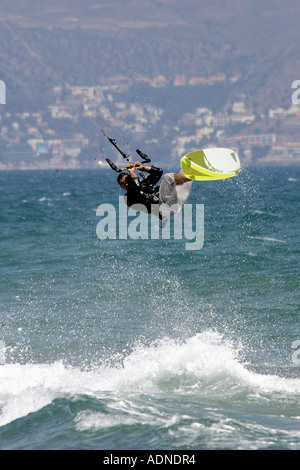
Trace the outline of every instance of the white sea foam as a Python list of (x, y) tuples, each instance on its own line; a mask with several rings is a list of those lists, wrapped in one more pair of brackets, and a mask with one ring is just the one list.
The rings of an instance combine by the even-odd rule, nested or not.
[(262, 215), (264, 215), (272, 217), (276, 217), (281, 218), (281, 215), (279, 214), (268, 211), (256, 210), (255, 211), (254, 209), (253, 214)]
[(42, 197), (38, 199), (39, 202), (52, 201), (52, 199), (50, 198), (44, 197)]
[(287, 242), (283, 240), (270, 237), (265, 237), (253, 236), (249, 236), (249, 238), (263, 241), (272, 242), (282, 243), (286, 243)]
[(65, 367), (60, 361), (52, 364), (28, 364), (24, 365), (16, 364), (8, 364), (0, 366), (0, 400), (1, 406), (0, 425), (4, 425), (16, 419), (38, 410), (50, 403), (56, 398), (72, 394), (85, 393), (92, 393), (98, 388), (96, 384), (97, 380), (93, 373), (92, 378), (89, 373), (73, 368)]
[(122, 364), (107, 366), (95, 366), (92, 370), (84, 371), (74, 367), (68, 367), (59, 362), (51, 364), (8, 364), (0, 366), (0, 426), (38, 410), (50, 403), (56, 398), (77, 396), (83, 394), (97, 398), (117, 396), (109, 406), (114, 409), (114, 413), (108, 416), (101, 412), (94, 413), (87, 411), (79, 413), (76, 419), (76, 428), (81, 429), (92, 427), (109, 427), (118, 423), (129, 424), (143, 421), (147, 415), (149, 419), (162, 420), (160, 425), (165, 425), (170, 418), (161, 416), (153, 411), (144, 413), (140, 404), (133, 405), (132, 401), (127, 401), (128, 397), (134, 395), (169, 395), (178, 396), (190, 394), (204, 398), (213, 396), (219, 400), (234, 399), (240, 395), (261, 397), (265, 399), (268, 394), (273, 396), (277, 394), (295, 399), (300, 398), (300, 380), (256, 373), (248, 370), (238, 359), (237, 352), (231, 343), (224, 341), (218, 333), (206, 332), (192, 337), (182, 342), (166, 339), (146, 347), (140, 344), (124, 359)]

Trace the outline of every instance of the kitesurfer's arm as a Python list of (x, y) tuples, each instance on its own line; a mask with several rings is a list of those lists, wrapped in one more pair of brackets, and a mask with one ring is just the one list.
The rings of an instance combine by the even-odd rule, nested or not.
[(132, 165), (129, 165), (126, 167), (128, 171), (131, 178), (138, 178), (138, 177), (135, 172), (135, 170), (136, 166)]
[(139, 169), (142, 171), (147, 171), (149, 174), (149, 176), (147, 176), (146, 180), (148, 184), (153, 186), (156, 185), (162, 176), (163, 172), (163, 170), (159, 168), (152, 166), (147, 166), (141, 165), (141, 166)]
[(140, 171), (145, 171), (149, 174), (145, 180), (149, 185), (153, 186), (158, 183), (163, 173), (163, 170), (159, 168), (153, 166), (143, 165), (142, 163), (138, 162), (133, 162), (135, 163), (131, 164), (126, 167), (129, 172), (132, 179), (132, 182), (137, 186), (141, 185), (140, 184), (139, 179), (135, 173), (134, 170), (135, 168), (139, 170)]

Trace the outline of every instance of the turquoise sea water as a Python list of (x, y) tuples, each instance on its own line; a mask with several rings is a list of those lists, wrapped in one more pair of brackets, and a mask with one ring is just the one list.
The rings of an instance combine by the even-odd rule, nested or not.
[(0, 232), (1, 258), (0, 339), (2, 362), (0, 366), (0, 449), (300, 449), (300, 406), (299, 255), (300, 167), (281, 168), (246, 169), (235, 179), (216, 182), (193, 183), (189, 204), (204, 204), (204, 244), (201, 250), (187, 251), (185, 239), (155, 240), (99, 240), (95, 232), (99, 219), (95, 211), (100, 204), (109, 203), (117, 207), (122, 192), (116, 183), (116, 174), (109, 170), (46, 172), (0, 172)]

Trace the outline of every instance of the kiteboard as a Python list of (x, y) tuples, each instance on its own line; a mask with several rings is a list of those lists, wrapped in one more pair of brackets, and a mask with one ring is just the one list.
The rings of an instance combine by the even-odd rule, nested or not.
[(237, 153), (233, 150), (225, 148), (209, 148), (194, 151), (187, 154), (181, 159), (181, 168), (186, 177), (191, 180), (207, 181), (210, 180), (220, 180), (236, 176), (241, 170), (241, 164)]

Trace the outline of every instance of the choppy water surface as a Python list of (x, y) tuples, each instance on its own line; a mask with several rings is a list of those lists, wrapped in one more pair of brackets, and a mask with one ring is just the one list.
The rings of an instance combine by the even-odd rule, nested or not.
[(299, 196), (300, 168), (290, 168), (246, 169), (235, 179), (218, 182), (193, 183), (189, 203), (205, 205), (204, 245), (201, 250), (187, 251), (184, 239), (159, 240), (99, 240), (96, 234), (98, 205), (108, 203), (118, 206), (119, 191), (112, 171), (62, 171), (60, 175), (49, 172), (0, 172), (1, 281), (0, 340), (5, 347), (5, 363), (0, 366), (0, 449), (300, 449), (300, 386), (299, 319)]

